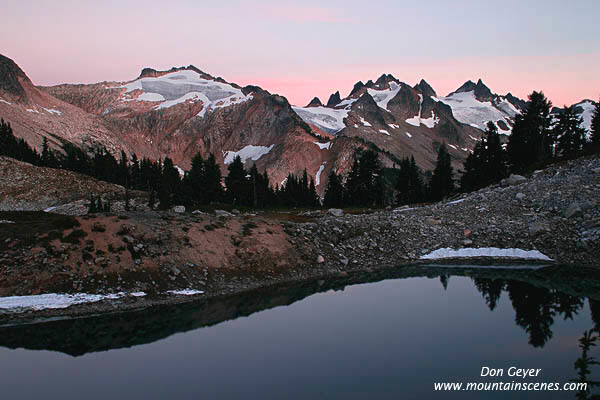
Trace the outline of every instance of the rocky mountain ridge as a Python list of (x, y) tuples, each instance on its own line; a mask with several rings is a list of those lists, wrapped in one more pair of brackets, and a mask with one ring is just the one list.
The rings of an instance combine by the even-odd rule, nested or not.
[[(301, 174), (304, 169), (318, 182), (317, 189), (322, 195), (331, 168), (345, 174), (352, 166), (352, 155), (357, 148), (377, 149), (384, 166), (392, 167), (403, 157), (414, 156), (418, 165), (425, 170), (433, 169), (439, 146), (446, 143), (456, 168), (460, 167), (480, 136), (488, 120), (494, 121), (501, 133), (510, 134), (513, 119), (527, 104), (509, 93), (504, 96), (496, 95), (480, 80), (476, 83), (469, 81), (447, 96), (441, 98), (424, 79), (412, 87), (389, 74), (382, 74), (376, 81), (357, 82), (346, 97), (342, 98), (339, 91), (332, 94), (325, 105), (316, 97), (305, 107), (292, 106), (286, 98), (251, 85), (243, 87), (202, 71), (193, 65), (161, 71), (145, 67), (136, 79), (124, 82), (104, 82), (93, 84), (66, 84), (37, 88), (12, 60), (0, 55), (0, 116), (11, 122), (15, 135), (24, 138), (39, 150), (44, 136), (55, 150), (67, 141), (88, 149), (104, 147), (116, 155), (122, 150), (155, 159), (170, 157), (180, 168), (187, 169), (195, 153), (214, 153), (225, 174), (227, 165), (235, 155), (240, 155), (248, 168), (252, 164), (268, 173), (272, 184), (281, 185), (288, 173)], [(585, 100), (579, 106), (585, 121), (594, 103)]]

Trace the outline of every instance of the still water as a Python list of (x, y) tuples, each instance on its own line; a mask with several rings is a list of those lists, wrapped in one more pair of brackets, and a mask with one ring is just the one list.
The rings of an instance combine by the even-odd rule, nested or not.
[[(525, 382), (567, 382), (578, 379), (583, 368), (574, 365), (582, 356), (579, 339), (595, 327), (593, 315), (599, 320), (599, 303), (586, 297), (568, 294), (537, 279), (523, 278), (515, 271), (510, 279), (447, 274), (410, 277), (382, 277), (376, 282), (333, 284), (321, 281), (297, 287), (266, 291), (200, 304), (160, 308), (138, 313), (70, 321), (56, 321), (32, 325), (0, 328), (0, 390), (2, 399), (335, 399), (428, 399), (501, 398), (564, 399), (587, 398), (588, 394), (573, 392), (434, 392), (434, 382), (485, 382), (520, 380), (506, 376), (509, 367), (542, 369), (538, 376)], [(480, 378), (482, 366), (505, 369), (504, 378)], [(591, 365), (584, 379), (598, 380), (600, 368)], [(592, 345), (587, 356), (600, 356)]]

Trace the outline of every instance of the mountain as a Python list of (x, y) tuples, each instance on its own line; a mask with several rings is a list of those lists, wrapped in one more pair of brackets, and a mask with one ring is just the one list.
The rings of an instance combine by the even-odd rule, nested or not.
[(121, 140), (105, 123), (102, 119), (68, 103), (60, 100), (35, 86), (20, 67), (7, 57), (0, 55), (0, 117), (10, 122), (16, 136), (23, 138), (35, 147), (40, 148), (44, 137), (46, 137), (51, 147), (59, 149), (65, 141), (90, 148), (104, 147), (111, 151), (116, 152), (121, 149), (130, 150)]
[[(510, 134), (514, 116), (522, 111), (527, 103), (509, 93), (504, 96), (495, 94), (481, 81), (468, 81), (448, 96), (438, 97), (435, 90), (424, 79), (412, 87), (387, 73), (374, 80), (358, 81), (344, 99), (338, 91), (332, 94), (325, 105), (316, 97), (305, 107), (291, 106), (286, 98), (251, 85), (243, 87), (206, 73), (192, 65), (161, 71), (145, 67), (135, 79), (123, 82), (103, 82), (91, 84), (66, 84), (37, 88), (13, 60), (0, 55), (0, 116), (10, 122), (15, 134), (39, 149), (45, 136), (55, 150), (69, 142), (88, 150), (104, 147), (118, 157), (121, 150), (154, 159), (170, 157), (179, 168), (188, 169), (193, 156), (199, 151), (203, 156), (213, 153), (225, 174), (230, 163), (238, 154), (248, 167), (255, 163), (260, 171), (266, 170), (272, 184), (281, 185), (289, 173), (301, 174), (304, 169), (314, 178), (318, 190), (322, 195), (330, 171), (349, 172), (356, 148), (376, 149), (384, 166), (393, 167), (401, 158), (413, 155), (421, 169), (428, 170), (434, 167), (439, 146), (446, 142), (456, 168), (460, 168), (490, 119), (494, 121), (501, 133)], [(576, 104), (589, 127), (593, 103), (590, 99)]]
[[(572, 105), (574, 107), (575, 113), (583, 120), (582, 126), (586, 129), (587, 133), (587, 138), (589, 139), (591, 132), (591, 122), (595, 108), (597, 102), (589, 99), (585, 99), (581, 101)], [(556, 106), (552, 108), (551, 113), (556, 119), (558, 116), (565, 108), (557, 107)]]
[[(294, 111), (314, 129), (324, 136), (332, 137), (334, 143), (342, 138), (357, 140), (381, 151), (381, 158), (385, 165), (392, 166), (401, 158), (414, 155), (417, 163), (422, 169), (432, 169), (435, 164), (440, 143), (446, 143), (457, 167), (462, 163), (480, 135), (481, 131), (454, 118), (451, 107), (438, 99), (434, 90), (424, 79), (413, 87), (399, 80), (390, 74), (382, 74), (376, 81), (369, 80), (366, 84), (361, 81), (357, 82), (347, 97), (328, 101), (328, 106), (293, 107)], [(335, 168), (339, 170), (337, 159)]]
[(66, 84), (49, 87), (35, 87), (19, 67), (4, 56), (2, 62), (3, 73), (0, 94), (0, 116), (12, 123), (15, 135), (24, 138), (39, 149), (44, 137), (48, 137), (56, 149), (64, 142), (71, 142), (86, 149), (104, 147), (118, 156), (121, 150), (154, 159), (169, 157), (181, 168), (188, 169), (192, 158), (199, 151), (205, 156), (213, 152), (225, 173), (227, 164), (238, 154), (248, 166), (255, 162), (260, 170), (267, 170), (273, 184), (280, 184), (289, 173), (301, 174), (305, 167), (313, 177), (329, 159), (329, 151), (318, 146), (318, 138), (308, 125), (298, 117), (284, 97), (272, 94), (256, 86), (242, 87), (206, 73), (193, 66), (174, 68), (164, 72), (145, 67), (135, 80), (124, 82), (104, 82), (93, 84)]
[(456, 90), (445, 97), (440, 97), (438, 100), (450, 106), (454, 116), (459, 121), (485, 131), (488, 121), (493, 121), (497, 126), (499, 133), (507, 135), (511, 133), (515, 115), (520, 114), (526, 106), (526, 102), (517, 98), (509, 93), (504, 96), (493, 93), (480, 79), (475, 83), (469, 80)]

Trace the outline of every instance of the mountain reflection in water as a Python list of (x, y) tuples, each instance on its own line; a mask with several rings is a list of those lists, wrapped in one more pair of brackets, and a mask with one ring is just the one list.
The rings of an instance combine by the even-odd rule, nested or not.
[[(471, 380), (477, 377), (473, 370), (491, 357), (506, 363), (507, 355), (490, 350), (505, 345), (515, 363), (536, 363), (525, 367), (543, 368), (546, 374), (557, 373), (563, 381), (588, 382), (590, 391), (569, 394), (568, 398), (591, 399), (596, 365), (595, 353), (600, 323), (600, 282), (595, 271), (569, 271), (556, 267), (535, 270), (483, 269), (466, 267), (444, 268), (405, 267), (392, 270), (266, 288), (236, 295), (171, 306), (160, 306), (141, 311), (66, 320), (38, 321), (17, 325), (4, 324), (0, 329), (0, 346), (11, 349), (48, 350), (64, 353), (93, 364), (88, 354), (108, 354), (101, 358), (112, 359), (108, 350), (136, 348), (136, 353), (153, 352), (156, 343), (168, 349), (177, 333), (186, 332), (186, 347), (194, 343), (210, 353), (210, 346), (236, 348), (247, 339), (249, 348), (263, 346), (266, 354), (271, 354), (274, 345), (281, 353), (279, 361), (261, 365), (275, 375), (297, 364), (297, 373), (329, 374), (332, 367), (356, 372), (352, 362), (338, 363), (334, 360), (354, 360), (359, 363), (395, 364), (405, 357), (414, 364), (412, 369), (422, 371), (418, 377), (404, 367), (388, 368), (362, 376), (364, 395), (386, 389), (381, 393), (402, 395), (393, 388), (402, 382), (403, 390), (413, 391), (410, 385), (416, 386), (426, 398), (433, 375), (440, 379), (459, 373), (470, 374)], [(305, 398), (320, 389), (307, 384), (297, 388), (295, 398)], [(295, 338), (290, 340), (291, 349), (281, 351), (285, 338), (271, 335), (280, 330)], [(301, 362), (308, 350), (322, 367), (308, 367)], [(248, 365), (227, 369), (235, 377), (237, 373), (248, 374)], [(466, 352), (464, 360), (457, 361), (452, 353), (461, 349)], [(341, 390), (334, 398), (355, 397), (351, 393)], [(549, 346), (558, 331), (555, 343), (568, 343), (568, 347)], [(393, 380), (383, 380), (383, 374), (398, 374)], [(335, 348), (320, 348), (340, 340)], [(206, 376), (216, 384), (219, 378)], [(445, 398), (461, 398), (449, 393)], [(236, 358), (234, 353), (224, 356)], [(201, 332), (214, 332), (207, 336)], [(308, 336), (303, 331), (315, 333)]]

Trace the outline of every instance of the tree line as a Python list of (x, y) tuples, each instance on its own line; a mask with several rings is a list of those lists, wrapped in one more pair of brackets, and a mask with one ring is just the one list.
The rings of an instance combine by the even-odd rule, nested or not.
[(596, 104), (592, 119), (590, 137), (588, 141), (582, 118), (577, 114), (574, 106), (566, 107), (558, 113), (556, 118), (551, 114), (552, 104), (542, 93), (534, 91), (529, 97), (527, 108), (522, 113), (515, 116), (515, 122), (506, 146), (501, 145), (500, 137), (495, 124), (490, 121), (484, 134), (464, 163), (464, 168), (460, 181), (461, 191), (469, 192), (498, 182), (512, 173), (519, 174), (541, 168), (555, 161), (577, 158), (582, 155), (600, 152), (600, 103)]
[(379, 159), (379, 152), (371, 148), (356, 150), (351, 171), (346, 175), (337, 174), (335, 169), (331, 170), (322, 202), (317, 193), (313, 177), (304, 170), (301, 176), (291, 174), (279, 185), (272, 185), (266, 172), (260, 173), (254, 164), (247, 170), (239, 156), (228, 165), (228, 172), (224, 179), (213, 153), (204, 159), (199, 152), (193, 157), (190, 170), (182, 175), (169, 156), (155, 161), (144, 157), (140, 160), (134, 153), (129, 158), (123, 150), (118, 160), (105, 149), (97, 149), (89, 154), (73, 144), (67, 143), (62, 145), (63, 154), (52, 152), (44, 137), (41, 155), (25, 141), (14, 136), (10, 124), (0, 119), (0, 154), (40, 166), (65, 169), (84, 174), (131, 189), (149, 192), (149, 206), (165, 209), (177, 204), (192, 207), (214, 203), (226, 203), (239, 207), (263, 208), (290, 207), (312, 208), (319, 207), (378, 207), (438, 201), (458, 191), (469, 192), (498, 182), (510, 173), (521, 173), (542, 167), (556, 160), (573, 158), (582, 154), (600, 151), (600, 103), (596, 105), (592, 120), (590, 140), (587, 141), (581, 118), (576, 113), (574, 107), (564, 107), (555, 121), (551, 113), (552, 104), (540, 91), (530, 94), (527, 108), (516, 116), (512, 132), (506, 145), (502, 145), (496, 125), (489, 121), (486, 130), (465, 161), (460, 179), (456, 179), (446, 144), (439, 145), (435, 170), (423, 172), (412, 157), (399, 160), (398, 168), (384, 168)]

